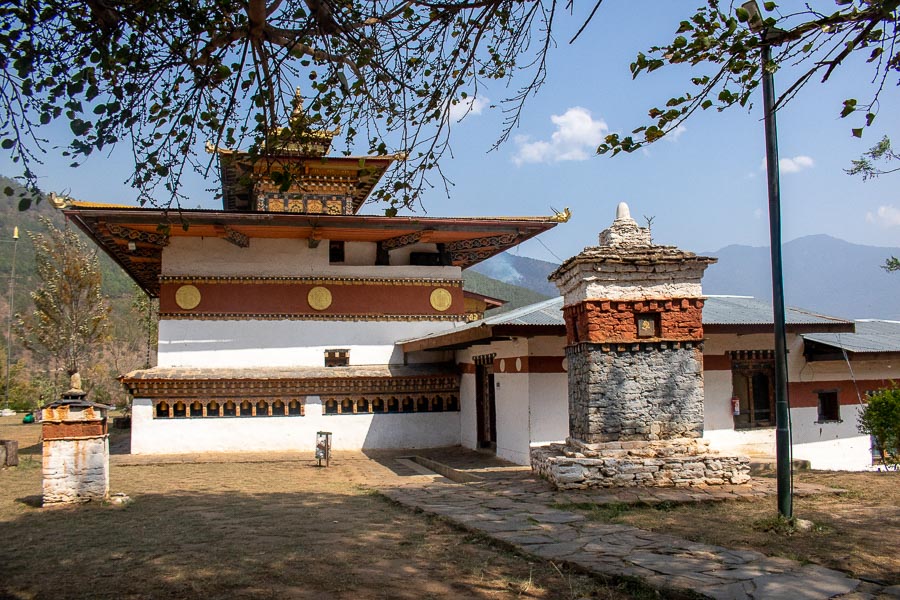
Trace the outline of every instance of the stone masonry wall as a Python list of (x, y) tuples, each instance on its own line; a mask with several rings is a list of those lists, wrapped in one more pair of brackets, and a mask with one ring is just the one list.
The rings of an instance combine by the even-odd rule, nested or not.
[(698, 343), (683, 343), (613, 344), (578, 344), (567, 347), (569, 392), (570, 437), (589, 443), (638, 440), (656, 440), (674, 438), (697, 438), (702, 436), (703, 408), (702, 352)]
[(44, 504), (83, 502), (93, 499), (107, 499), (109, 492), (109, 478), (108, 467), (109, 459), (108, 436), (80, 439), (44, 440), (43, 445), (43, 498)]
[(532, 468), (541, 476), (551, 481), (559, 489), (577, 489), (623, 487), (684, 487), (747, 483), (749, 479), (749, 458), (734, 456), (723, 456), (708, 448), (708, 441), (682, 438), (673, 440), (617, 442), (586, 445), (570, 439), (567, 445), (553, 444), (531, 448)]

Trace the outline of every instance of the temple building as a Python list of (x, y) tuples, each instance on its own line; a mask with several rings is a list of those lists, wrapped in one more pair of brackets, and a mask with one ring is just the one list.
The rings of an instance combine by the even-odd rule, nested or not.
[(318, 430), (332, 431), (334, 449), (435, 447), (460, 444), (460, 377), (454, 362), (411, 362), (395, 342), (451, 329), (479, 317), (498, 300), (463, 292), (462, 270), (554, 227), (568, 215), (541, 217), (436, 218), (363, 215), (360, 210), (381, 177), (403, 155), (329, 156), (334, 131), (314, 131), (306, 124), (298, 101), (288, 135), (275, 134), (264, 153), (207, 148), (218, 154), (223, 201), (222, 210), (166, 210), (70, 201), (60, 202), (67, 217), (118, 262), (151, 297), (159, 297), (158, 366), (125, 374), (120, 379), (132, 395), (132, 453), (175, 453), (240, 450), (312, 450)]

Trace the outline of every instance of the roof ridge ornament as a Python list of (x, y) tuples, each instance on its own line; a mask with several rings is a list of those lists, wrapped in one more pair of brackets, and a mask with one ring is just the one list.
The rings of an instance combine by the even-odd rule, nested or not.
[(66, 208), (70, 205), (73, 200), (70, 196), (64, 195), (59, 195), (54, 192), (50, 192), (48, 198), (52, 206), (57, 209), (62, 209)]
[(564, 207), (563, 211), (558, 211), (551, 206), (550, 208), (554, 211), (554, 215), (547, 219), (551, 222), (560, 223), (564, 223), (568, 222), (571, 217), (571, 212), (569, 207)]

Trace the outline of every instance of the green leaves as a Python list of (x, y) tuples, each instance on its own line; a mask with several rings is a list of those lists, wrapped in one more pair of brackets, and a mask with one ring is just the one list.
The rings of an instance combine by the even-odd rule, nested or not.
[(856, 111), (857, 101), (856, 99), (848, 99), (843, 102), (843, 108), (840, 114), (841, 117), (844, 118)]
[(777, 73), (781, 64), (791, 64), (794, 80), (779, 81), (779, 89), (787, 90), (776, 102), (778, 108), (797, 97), (804, 86), (818, 79), (824, 82), (855, 53), (863, 52), (872, 66), (871, 97), (863, 103), (851, 98), (845, 101), (840, 114), (843, 119), (858, 112), (866, 114), (864, 122), (851, 129), (852, 136), (860, 137), (866, 127), (872, 126), (879, 105), (878, 98), (888, 82), (899, 83), (900, 53), (887, 60), (883, 49), (893, 48), (899, 40), (894, 12), (886, 16), (879, 3), (838, 1), (839, 10), (825, 16), (808, 7), (793, 9), (786, 15), (779, 14), (777, 2), (762, 2), (763, 8), (769, 14), (763, 18), (761, 25), (768, 29), (766, 43), (770, 44), (773, 58), (760, 66), (760, 36), (751, 32), (747, 24), (751, 16), (745, 9), (717, 0), (707, 0), (704, 6), (697, 8), (692, 15), (680, 22), (670, 42), (656, 46), (638, 54), (631, 66), (633, 78), (676, 65), (690, 65), (689, 78), (690, 86), (679, 94), (677, 89), (647, 112), (651, 120), (631, 132), (645, 136), (642, 141), (626, 138), (609, 138), (597, 151), (605, 153), (631, 152), (660, 138), (698, 110), (707, 110), (714, 107), (720, 112), (734, 106), (750, 107), (759, 86), (761, 73)]

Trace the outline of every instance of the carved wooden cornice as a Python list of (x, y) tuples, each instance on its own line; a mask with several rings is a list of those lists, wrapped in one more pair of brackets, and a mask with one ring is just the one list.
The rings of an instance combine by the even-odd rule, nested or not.
[(369, 378), (365, 377), (343, 378), (278, 379), (259, 380), (237, 379), (145, 379), (123, 378), (122, 382), (133, 396), (143, 398), (229, 398), (268, 397), (272, 396), (291, 397), (312, 395), (321, 396), (376, 396), (409, 395), (437, 393), (459, 394), (459, 378), (456, 374), (425, 377)]

